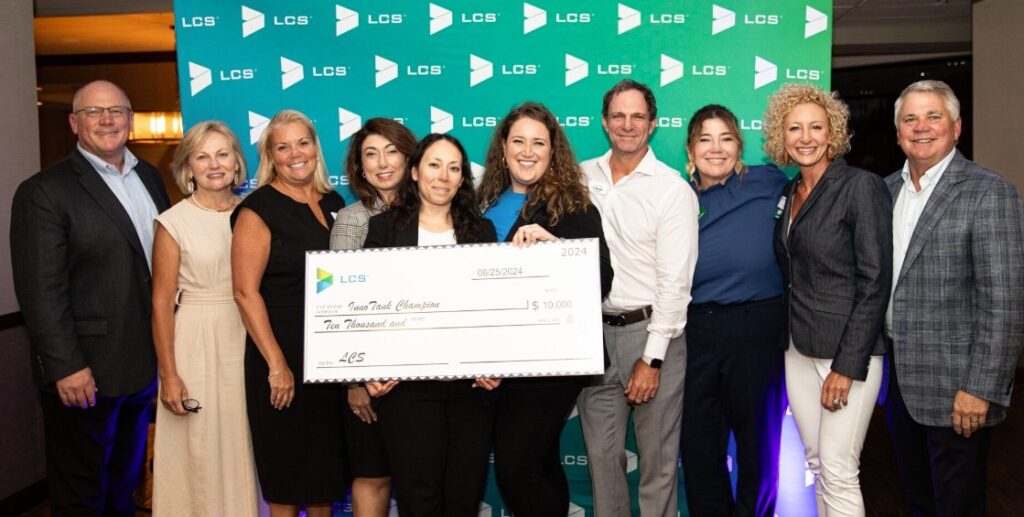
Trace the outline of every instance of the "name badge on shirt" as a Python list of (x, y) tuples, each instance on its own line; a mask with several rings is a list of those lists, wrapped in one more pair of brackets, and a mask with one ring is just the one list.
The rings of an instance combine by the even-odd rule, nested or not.
[(608, 192), (608, 185), (595, 183), (596, 184), (590, 184), (590, 188), (593, 192), (597, 194), (604, 195)]
[(783, 196), (781, 196), (777, 206), (776, 212), (774, 218), (776, 219), (780, 219), (784, 212), (785, 205), (786, 205), (787, 198), (784, 194)]

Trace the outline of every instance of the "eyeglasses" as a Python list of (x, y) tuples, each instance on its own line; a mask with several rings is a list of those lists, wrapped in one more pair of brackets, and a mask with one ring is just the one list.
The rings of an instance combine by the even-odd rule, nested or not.
[(198, 400), (192, 399), (183, 399), (182, 402), (182, 406), (184, 410), (193, 413), (198, 413), (200, 409), (202, 409)]
[(89, 106), (76, 111), (73, 113), (84, 113), (87, 118), (94, 119), (98, 119), (106, 112), (110, 114), (112, 118), (118, 119), (127, 117), (131, 112), (131, 108), (126, 106), (113, 106), (109, 107)]

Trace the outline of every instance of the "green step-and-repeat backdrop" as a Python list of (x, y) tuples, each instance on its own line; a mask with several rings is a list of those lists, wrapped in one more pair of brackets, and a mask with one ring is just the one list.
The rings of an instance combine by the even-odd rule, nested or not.
[[(658, 127), (651, 144), (660, 159), (681, 171), (685, 164), (685, 127), (695, 109), (712, 102), (728, 106), (739, 116), (746, 143), (744, 161), (763, 164), (761, 121), (766, 98), (785, 82), (811, 82), (828, 87), (831, 73), (832, 0), (630, 0), (623, 2), (600, 0), (437, 0), (433, 2), (413, 0), (175, 0), (179, 84), (185, 128), (208, 118), (227, 122), (241, 138), (252, 176), (258, 160), (255, 144), (270, 118), (282, 108), (298, 109), (308, 115), (317, 127), (332, 182), (348, 202), (352, 200), (342, 168), (349, 139), (369, 117), (388, 117), (400, 120), (420, 137), (432, 132), (448, 132), (462, 140), (478, 175), (492, 131), (509, 109), (527, 99), (542, 102), (558, 116), (581, 160), (602, 154), (609, 148), (600, 120), (602, 94), (623, 77), (651, 85), (658, 102)], [(563, 461), (572, 485), (573, 515), (592, 515), (586, 453), (576, 416), (571, 417), (563, 437)], [(795, 457), (792, 504), (780, 495), (779, 515), (800, 515), (808, 494), (802, 460)], [(492, 483), (480, 515), (507, 515)], [(628, 453), (630, 467), (637, 463), (636, 454)], [(796, 433), (787, 419), (787, 433)]]

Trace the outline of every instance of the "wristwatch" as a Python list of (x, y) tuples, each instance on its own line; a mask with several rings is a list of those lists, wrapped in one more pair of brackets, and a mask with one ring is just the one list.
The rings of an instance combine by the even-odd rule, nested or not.
[(652, 368), (656, 369), (660, 369), (662, 365), (663, 360), (661, 359), (653, 358), (646, 355), (642, 355), (641, 360), (645, 363)]

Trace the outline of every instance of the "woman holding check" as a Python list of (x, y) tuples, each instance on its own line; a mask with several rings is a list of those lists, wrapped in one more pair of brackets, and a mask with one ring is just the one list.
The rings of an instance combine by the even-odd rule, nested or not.
[[(494, 408), (477, 388), (489, 391), (498, 387), (500, 380), (483, 378), (474, 380), (389, 382), (371, 382), (366, 385), (372, 396), (381, 397), (378, 414), (399, 511), (402, 516), (476, 516), (484, 490)], [(444, 245), (495, 242), (495, 227), (480, 215), (471, 179), (469, 161), (461, 144), (453, 137), (443, 134), (431, 134), (421, 140), (409, 158), (400, 189), (399, 202), (387, 211), (370, 219), (365, 248)], [(429, 264), (410, 264), (408, 273), (430, 275)]]
[[(499, 236), (519, 246), (563, 238), (599, 238), (600, 245), (601, 297), (606, 296), (611, 287), (613, 273), (599, 213), (590, 202), (572, 149), (555, 116), (541, 104), (528, 102), (513, 109), (496, 129), (487, 152), (485, 172), (481, 185), (481, 198), (486, 217), (494, 222)], [(498, 485), (505, 503), (516, 516), (565, 516), (569, 508), (568, 483), (560, 461), (559, 441), (564, 422), (582, 388), (579, 377), (508, 378), (496, 402), (495, 467)]]

